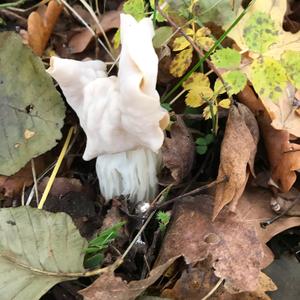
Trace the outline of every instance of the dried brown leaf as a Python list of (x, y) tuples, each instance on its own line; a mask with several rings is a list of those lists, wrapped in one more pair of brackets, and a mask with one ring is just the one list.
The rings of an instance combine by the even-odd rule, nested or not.
[(254, 174), (253, 167), (259, 136), (259, 132), (256, 120), (251, 111), (244, 104), (239, 104), (236, 106), (232, 106), (229, 113), (224, 137), (221, 148), (220, 164), (219, 168), (218, 179), (222, 179), (226, 176), (229, 180), (222, 183), (217, 186), (215, 200), (213, 218), (214, 220), (225, 205), (231, 202), (231, 209), (234, 210), (243, 192), (249, 176), (249, 169), (253, 175)]
[(274, 291), (278, 289), (272, 280), (272, 279), (262, 272), (260, 272), (259, 279), (259, 285), (258, 287), (255, 291), (251, 292), (247, 292), (235, 294), (231, 294), (224, 290), (224, 293), (219, 297), (215, 299), (217, 300), (267, 300), (271, 300), (271, 298), (264, 292)]
[(177, 184), (181, 182), (189, 173), (192, 167), (194, 159), (195, 153), (195, 148), (194, 144), (193, 139), (188, 129), (182, 119), (178, 115), (176, 122), (172, 124), (171, 130), (170, 132), (171, 138), (166, 137), (163, 144), (162, 149), (162, 158), (164, 166), (170, 170), (173, 181)]
[[(11, 198), (15, 196), (19, 196), (22, 191), (23, 187), (28, 187), (33, 183), (32, 166), (30, 161), (24, 167), (15, 174), (11, 176), (4, 176), (0, 175), (0, 191), (4, 197)], [(47, 160), (44, 156), (40, 156), (34, 159), (35, 171), (37, 176), (46, 169), (47, 165)]]
[(262, 106), (261, 101), (257, 98), (252, 89), (248, 85), (239, 95), (239, 100), (252, 110), (257, 116), (257, 121), (261, 130), (271, 167), (271, 177), (276, 186), (280, 188), (282, 192), (288, 192), (296, 180), (296, 175), (295, 170), (300, 169), (300, 145), (294, 143), (290, 143), (290, 134), (285, 130), (277, 130), (271, 126), (271, 120), (266, 109)]
[(55, 0), (51, 0), (48, 5), (45, 13), (43, 16), (37, 12), (33, 12), (29, 15), (28, 20), (28, 42), (30, 46), (37, 55), (41, 56), (53, 31), (55, 25), (59, 16), (64, 7)]
[(261, 242), (266, 243), (273, 237), (283, 231), (288, 229), (292, 227), (300, 226), (300, 217), (283, 217), (279, 219), (265, 228), (261, 227), (260, 223), (276, 216), (276, 213), (272, 209), (270, 204), (273, 196), (271, 192), (265, 189), (260, 188), (256, 187), (248, 187), (245, 191), (238, 204), (236, 212), (244, 224), (254, 226), (261, 241)]
[[(70, 40), (68, 44), (69, 47), (72, 54), (76, 53), (80, 53), (86, 49), (88, 45), (91, 41), (93, 37), (93, 35), (87, 28), (83, 28), (82, 31), (74, 35), (73, 36)], [(104, 14), (101, 19), (100, 22), (104, 32), (106, 32), (110, 30), (115, 28), (119, 28), (120, 24), (120, 13), (122, 13), (118, 10), (113, 10), (115, 11), (109, 11)], [(98, 36), (102, 36), (102, 32), (98, 29), (96, 32)], [(94, 24), (93, 27), (96, 27), (96, 24)]]
[(112, 273), (106, 273), (100, 276), (93, 284), (79, 292), (82, 296), (83, 295), (85, 300), (112, 300), (110, 299), (119, 300), (134, 300), (160, 277), (173, 263), (177, 260), (178, 256), (170, 259), (165, 263), (156, 267), (150, 272), (149, 277), (143, 280), (137, 281), (132, 281), (128, 283), (124, 281), (119, 277), (117, 277)]
[[(209, 258), (197, 264), (196, 266), (183, 271), (180, 277), (172, 288), (168, 288), (163, 291), (161, 296), (174, 300), (184, 300), (188, 299), (191, 300), (195, 299), (196, 300), (201, 299), (209, 293), (217, 283), (219, 279), (214, 274), (211, 260)], [(211, 299), (218, 299), (220, 288), (212, 295)]]
[(173, 218), (167, 232), (158, 258), (156, 263), (160, 264), (166, 261), (171, 257), (181, 254), (185, 256), (187, 263), (195, 264), (197, 262), (206, 259), (210, 253), (212, 257), (216, 277), (223, 278), (239, 291), (251, 291), (257, 288), (259, 273), (263, 257), (263, 250), (262, 245), (258, 238), (257, 234), (251, 224), (246, 224), (231, 212), (226, 209), (222, 210), (216, 220), (212, 223), (211, 218), (213, 207), (213, 197), (206, 195), (203, 195), (192, 198), (187, 198), (175, 206)]

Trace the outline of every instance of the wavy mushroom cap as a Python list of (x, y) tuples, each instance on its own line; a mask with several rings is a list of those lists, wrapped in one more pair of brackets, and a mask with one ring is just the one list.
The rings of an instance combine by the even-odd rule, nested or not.
[(155, 87), (157, 78), (158, 60), (152, 45), (152, 39), (154, 32), (152, 22), (148, 17), (138, 22), (131, 16), (121, 13), (121, 40), (122, 46), (118, 77), (114, 76), (107, 77), (105, 64), (101, 61), (87, 61), (83, 62), (55, 57), (51, 58), (51, 65), (47, 71), (59, 84), (70, 106), (74, 109), (87, 136), (87, 143), (83, 158), (89, 160), (104, 154), (110, 154), (123, 152), (136, 149), (141, 147), (148, 148), (157, 153), (162, 145), (164, 137), (160, 122), (168, 117), (167, 111), (161, 108), (158, 94)]

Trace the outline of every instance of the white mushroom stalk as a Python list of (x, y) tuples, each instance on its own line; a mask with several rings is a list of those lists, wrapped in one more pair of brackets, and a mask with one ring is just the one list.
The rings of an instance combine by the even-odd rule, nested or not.
[(105, 63), (101, 61), (89, 61), (83, 62), (55, 57), (51, 58), (50, 67), (47, 71), (59, 84), (69, 104), (77, 114), (81, 125), (87, 136), (87, 144), (82, 159), (89, 160), (97, 157), (96, 167), (101, 193), (107, 200), (120, 195), (128, 196), (133, 202), (150, 201), (155, 195), (157, 187), (157, 180), (156, 176), (159, 165), (159, 151), (162, 145), (164, 137), (163, 130), (168, 122), (168, 113), (160, 105), (159, 95), (156, 89), (156, 83), (158, 68), (158, 59), (152, 45), (152, 40), (154, 33), (151, 19), (145, 18), (138, 23), (131, 15), (121, 14), (121, 41), (122, 47), (120, 58), (118, 76), (107, 76)]

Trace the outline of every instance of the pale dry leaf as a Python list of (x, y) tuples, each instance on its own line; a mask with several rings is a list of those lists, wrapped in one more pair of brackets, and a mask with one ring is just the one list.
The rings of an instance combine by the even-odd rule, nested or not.
[[(73, 35), (68, 44), (69, 47), (72, 54), (76, 53), (80, 53), (84, 51), (93, 38), (93, 34), (87, 28), (83, 28), (80, 32)], [(99, 22), (102, 27), (103, 31), (106, 32), (112, 29), (116, 29), (120, 27), (120, 15), (121, 11), (117, 10), (113, 10), (115, 11), (109, 11), (104, 14)], [(94, 22), (92, 27), (97, 29), (96, 30), (97, 36), (102, 36), (102, 32), (97, 26)]]
[(233, 289), (233, 294), (231, 294), (224, 290), (224, 293), (218, 298), (215, 300), (271, 300), (271, 298), (265, 293), (268, 292), (277, 290), (277, 288), (272, 279), (262, 272), (260, 272), (259, 277), (259, 284), (258, 288), (254, 291), (250, 292), (247, 292), (235, 294)]
[(162, 149), (161, 147), (162, 155), (163, 165), (170, 170), (173, 180), (177, 184), (181, 182), (189, 173), (193, 165), (194, 158), (195, 154), (195, 148), (194, 144), (193, 139), (189, 131), (181, 117), (177, 116), (176, 118), (176, 122), (172, 124), (170, 132), (171, 137), (166, 137), (163, 144)]
[(249, 171), (254, 175), (253, 165), (259, 138), (259, 130), (254, 116), (250, 110), (243, 104), (239, 104), (236, 106), (232, 106), (230, 110), (226, 126), (225, 133), (221, 148), (220, 163), (218, 177), (220, 180), (226, 176), (227, 180), (217, 186), (216, 191), (213, 218), (214, 220), (226, 204), (231, 203), (231, 210), (234, 210), (237, 203), (243, 192), (249, 176)]
[(156, 264), (160, 264), (166, 261), (171, 257), (182, 254), (188, 263), (192, 265), (207, 258), (210, 253), (212, 257), (216, 276), (224, 279), (228, 282), (237, 290), (241, 292), (254, 290), (257, 288), (260, 269), (263, 258), (263, 250), (262, 245), (258, 238), (257, 234), (251, 224), (246, 224), (231, 212), (226, 209), (222, 210), (217, 219), (212, 223), (211, 218), (213, 207), (213, 197), (206, 195), (186, 198), (175, 206), (174, 211), (173, 218), (170, 224), (161, 248)]
[(45, 13), (42, 17), (38, 12), (33, 12), (29, 15), (28, 20), (28, 42), (30, 46), (33, 50), (35, 54), (41, 56), (44, 50), (51, 35), (56, 24), (57, 20), (63, 9), (63, 5), (59, 4), (56, 0), (51, 0), (48, 5)]
[(106, 273), (101, 275), (93, 284), (79, 292), (84, 298), (84, 300), (112, 300), (110, 299), (119, 300), (134, 300), (158, 279), (179, 257), (179, 256), (170, 258), (167, 262), (154, 268), (146, 279), (141, 280), (137, 281), (132, 281), (128, 283), (124, 281), (119, 277), (117, 277), (112, 273)]

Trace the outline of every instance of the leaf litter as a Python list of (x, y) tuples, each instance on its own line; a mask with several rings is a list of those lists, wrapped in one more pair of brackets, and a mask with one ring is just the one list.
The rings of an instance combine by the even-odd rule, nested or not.
[[(299, 49), (300, 42), (297, 22), (292, 20), (298, 8), (280, 1), (255, 1), (229, 34), (236, 46), (226, 40), (226, 48), (218, 49), (193, 73), (193, 64), (214, 45), (213, 36), (220, 35), (210, 23), (227, 27), (242, 10), (241, 1), (220, 1), (217, 5), (211, 1), (193, 1), (188, 5), (181, 1), (167, 5), (158, 0), (158, 10), (154, 10), (154, 4), (147, 5), (143, 0), (109, 1), (103, 6), (81, 1), (63, 6), (52, 0), (48, 4), (12, 13), (23, 16), (13, 20), (11, 11), (0, 14), (10, 24), (20, 23), (22, 30), (23, 43), (27, 43), (47, 64), (49, 55), (57, 54), (80, 60), (101, 58), (108, 65), (119, 50), (107, 51), (120, 43), (120, 29), (119, 17), (122, 11), (140, 20), (151, 14), (158, 34), (153, 41), (160, 59), (157, 88), (170, 114), (170, 123), (167, 128), (159, 162), (164, 171), (160, 175), (160, 192), (150, 206), (132, 203), (126, 194), (107, 203), (100, 195), (93, 164), (81, 161), (85, 136), (78, 128), (59, 171), (59, 177), (55, 178), (43, 210), (26, 207), (2, 208), (2, 229), (1, 263), (5, 274), (14, 268), (13, 279), (2, 278), (2, 294), (10, 300), (12, 293), (19, 293), (15, 299), (39, 299), (44, 293), (56, 300), (60, 290), (71, 299), (78, 299), (80, 293), (86, 299), (111, 298), (122, 299), (150, 299), (154, 295), (175, 299), (271, 299), (267, 292), (276, 290), (276, 285), (262, 270), (274, 261), (274, 250), (269, 243), (287, 230), (291, 235), (299, 225), (299, 213), (297, 173), (300, 168), (299, 151)], [(2, 206), (19, 206), (29, 196), (34, 194), (31, 206), (37, 205), (40, 195), (49, 188), (49, 178), (61, 144), (52, 149), (61, 137), (61, 127), (77, 126), (78, 122), (72, 109), (67, 106), (67, 117), (64, 121), (65, 108), (41, 62), (14, 34), (5, 32), (2, 36), (17, 43), (8, 49), (21, 49), (18, 59), (12, 58), (7, 64), (7, 51), (2, 54), (0, 63), (12, 66), (8, 87), (5, 79), (2, 101), (8, 97), (20, 111), (26, 111), (27, 119), (12, 123), (13, 115), (19, 111), (3, 111), (3, 141), (8, 140), (16, 147), (9, 148), (7, 143), (1, 142), (1, 174), (0, 181)], [(91, 269), (84, 269), (84, 256), (88, 248), (88, 241), (94, 241), (103, 232), (109, 233), (105, 249), (99, 244)], [(157, 214), (172, 214), (162, 229), (154, 217), (156, 208), (162, 209)], [(256, 172), (265, 174), (264, 188), (254, 185)], [(164, 96), (175, 86), (183, 89), (173, 100)], [(99, 275), (87, 282), (84, 290), (77, 277)], [(71, 278), (75, 283), (69, 290), (63, 285), (50, 287)], [(25, 61), (32, 62), (34, 71), (25, 74)], [(27, 288), (19, 291), (19, 287), (30, 277), (34, 276)], [(16, 153), (20, 156), (19, 162), (6, 158)], [(121, 222), (117, 238), (112, 228)], [(2, 68), (1, 77), (5, 78), (10, 71)], [(213, 186), (208, 195), (198, 192)], [(82, 18), (77, 21), (70, 15), (75, 12)], [(91, 43), (94, 36), (101, 45)], [(193, 43), (182, 34), (180, 26)], [(140, 83), (142, 88), (148, 81), (143, 79)], [(70, 233), (74, 237), (72, 245), (69, 239)], [(107, 69), (116, 75), (116, 68)], [(27, 17), (28, 27), (23, 26)], [(38, 258), (41, 266), (35, 265)]]

